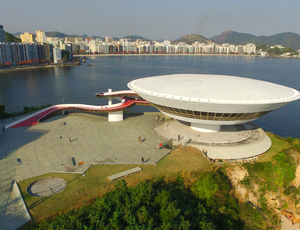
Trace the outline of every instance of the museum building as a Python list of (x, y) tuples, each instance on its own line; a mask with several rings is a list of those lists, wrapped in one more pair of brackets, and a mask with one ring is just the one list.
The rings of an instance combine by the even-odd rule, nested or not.
[(203, 132), (210, 132), (219, 131), (222, 125), (233, 125), (246, 123), (254, 120), (272, 111), (300, 98), (300, 94), (297, 90), (284, 86), (264, 81), (241, 77), (222, 75), (194, 74), (175, 74), (168, 75), (149, 77), (134, 80), (128, 83), (128, 87), (150, 103), (164, 114), (178, 120), (189, 122), (191, 127), (195, 130)]

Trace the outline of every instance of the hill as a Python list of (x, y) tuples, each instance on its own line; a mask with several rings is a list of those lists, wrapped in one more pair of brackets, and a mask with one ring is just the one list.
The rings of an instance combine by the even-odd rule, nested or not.
[(190, 45), (195, 42), (197, 41), (201, 43), (205, 43), (209, 41), (209, 39), (208, 39), (203, 36), (195, 34), (191, 35), (186, 35), (182, 37), (180, 37), (180, 38), (173, 41), (172, 40), (172, 44), (176, 44), (180, 42), (183, 42)]
[(61, 38), (70, 37), (81, 37), (77, 35), (67, 35), (67, 34), (55, 31), (52, 32), (45, 32), (45, 35), (48, 37), (57, 37)]
[(253, 43), (257, 45), (263, 45), (261, 44), (272, 45), (281, 45), (285, 47), (289, 47), (293, 49), (299, 49), (300, 47), (300, 35), (295, 33), (288, 32), (276, 34), (271, 36), (256, 36), (246, 33), (241, 33), (233, 31), (226, 31), (221, 34), (221, 35), (213, 37), (213, 41), (221, 43), (227, 43), (240, 45), (244, 45), (248, 43)]
[(140, 39), (144, 41), (152, 41), (149, 39), (145, 38), (141, 36), (135, 35), (128, 35), (123, 38), (130, 40), (131, 41), (137, 41), (135, 40)]
[(5, 31), (6, 41), (7, 42), (21, 42), (21, 39), (17, 37), (10, 33), (6, 32)]

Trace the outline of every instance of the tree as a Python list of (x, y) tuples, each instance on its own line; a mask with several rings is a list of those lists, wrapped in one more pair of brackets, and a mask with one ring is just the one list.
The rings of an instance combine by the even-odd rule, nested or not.
[(218, 183), (217, 182), (214, 178), (214, 172), (210, 172), (210, 173), (201, 174), (195, 185), (194, 192), (202, 199), (208, 199), (216, 193), (219, 187)]
[(64, 63), (69, 62), (70, 58), (69, 51), (65, 50), (61, 50), (62, 54), (63, 60)]

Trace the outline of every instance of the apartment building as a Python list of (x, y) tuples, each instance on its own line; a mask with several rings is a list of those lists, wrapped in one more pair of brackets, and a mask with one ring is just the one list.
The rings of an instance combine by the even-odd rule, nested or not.
[(30, 43), (35, 41), (35, 35), (31, 33), (27, 32), (23, 33), (25, 34), (20, 34), (20, 38), (23, 44), (24, 43)]
[(0, 42), (6, 42), (6, 36), (4, 28), (3, 30), (3, 25), (0, 25)]
[(39, 31), (36, 31), (36, 38), (37, 42), (44, 43), (46, 42), (46, 39), (45, 32), (41, 30), (37, 30)]

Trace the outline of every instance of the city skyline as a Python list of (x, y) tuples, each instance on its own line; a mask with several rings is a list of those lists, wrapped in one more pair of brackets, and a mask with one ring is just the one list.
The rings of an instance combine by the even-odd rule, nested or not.
[(31, 0), (30, 3), (18, 0), (11, 3), (7, 1), (2, 3), (2, 11), (0, 17), (0, 24), (4, 25), (4, 30), (9, 33), (24, 32), (35, 33), (36, 30), (51, 31), (56, 31), (72, 35), (80, 35), (85, 34), (89, 36), (100, 36), (123, 37), (127, 35), (137, 35), (154, 40), (162, 39), (173, 40), (185, 35), (195, 34), (199, 34), (209, 38), (215, 35), (219, 35), (225, 31), (231, 30), (243, 33), (248, 33), (258, 36), (263, 35), (268, 36), (284, 32), (291, 32), (300, 34), (300, 29), (296, 24), (300, 17), (298, 13), (300, 2), (292, 0), (282, 1), (277, 0), (273, 1), (269, 0), (262, 1), (254, 0), (222, 0), (202, 1), (190, 0), (186, 1), (180, 0), (157, 1), (145, 2), (135, 0), (121, 1), (122, 0), (113, 1), (97, 2), (90, 0), (84, 2), (74, 1), (61, 1), (53, 0), (51, 3), (44, 1)]

